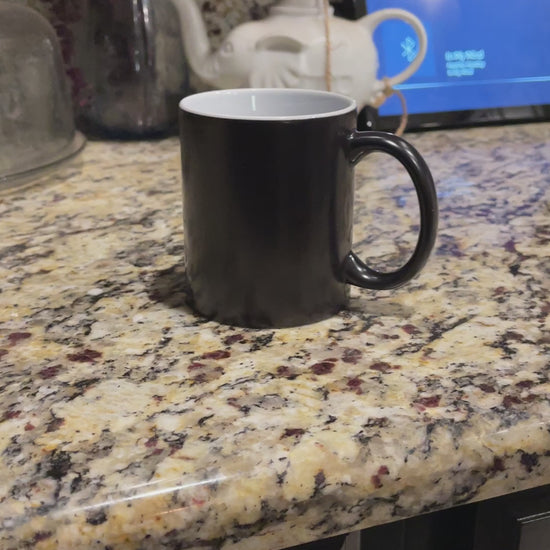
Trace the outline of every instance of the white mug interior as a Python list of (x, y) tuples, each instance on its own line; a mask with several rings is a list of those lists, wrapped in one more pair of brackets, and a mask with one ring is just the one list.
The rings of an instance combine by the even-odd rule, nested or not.
[(322, 91), (280, 88), (282, 89), (242, 89), (209, 91), (188, 96), (180, 101), (179, 107), (187, 112), (208, 117), (244, 120), (292, 120), (322, 118), (341, 115), (356, 110), (356, 103), (354, 99), (340, 94)]

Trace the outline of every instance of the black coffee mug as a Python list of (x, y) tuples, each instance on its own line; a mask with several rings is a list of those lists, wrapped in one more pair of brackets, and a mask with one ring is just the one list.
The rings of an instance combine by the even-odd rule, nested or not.
[[(409, 281), (423, 268), (434, 245), (438, 219), (436, 193), (430, 171), (420, 154), (404, 140), (391, 134), (356, 130), (356, 104), (351, 98), (328, 92), (285, 89), (237, 89), (202, 93), (186, 97), (180, 103), (180, 129), (183, 177), (184, 228), (186, 268), (193, 296), (193, 306), (201, 315), (229, 324), (253, 327), (283, 327), (310, 323), (330, 316), (346, 306), (349, 295), (348, 283), (370, 289), (390, 289)], [(369, 268), (352, 252), (353, 180), (354, 165), (366, 155), (376, 151), (385, 152), (398, 159), (407, 170), (415, 186), (420, 206), (421, 225), (417, 246), (408, 262), (394, 272), (382, 273)]]

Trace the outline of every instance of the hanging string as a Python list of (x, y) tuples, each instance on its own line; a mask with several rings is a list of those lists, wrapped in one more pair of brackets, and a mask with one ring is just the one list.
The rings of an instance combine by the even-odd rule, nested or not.
[[(405, 97), (400, 90), (393, 88), (390, 84), (388, 76), (383, 78), (384, 87), (376, 100), (371, 106), (379, 108), (389, 96), (396, 95), (400, 101), (402, 109), (401, 121), (398, 127), (394, 133), (398, 136), (402, 136), (406, 128), (408, 121), (408, 111)], [(332, 86), (331, 53), (330, 26), (330, 7), (329, 0), (318, 0), (323, 3), (323, 8), (326, 43), (325, 56), (325, 81), (327, 90), (330, 91)]]
[(325, 79), (326, 87), (327, 91), (330, 91), (332, 87), (331, 77), (332, 73), (331, 66), (331, 50), (330, 27), (330, 13), (329, 0), (321, 0), (323, 6), (325, 33)]
[(383, 89), (377, 98), (372, 104), (373, 107), (378, 108), (392, 95), (396, 95), (400, 101), (402, 110), (401, 120), (399, 126), (394, 133), (398, 136), (402, 136), (406, 128), (408, 121), (408, 111), (405, 97), (401, 91), (392, 87), (388, 77), (384, 77), (381, 81), (385, 84)]

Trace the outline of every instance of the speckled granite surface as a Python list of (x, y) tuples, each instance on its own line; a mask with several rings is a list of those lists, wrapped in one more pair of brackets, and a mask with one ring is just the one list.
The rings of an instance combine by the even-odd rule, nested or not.
[[(550, 483), (550, 124), (409, 135), (432, 167), (440, 196), (441, 226), (437, 249), (422, 275), (401, 290), (379, 292), (353, 291), (351, 309), (316, 325), (286, 330), (246, 330), (217, 325), (194, 316), (185, 306), (186, 288), (183, 282), (179, 160), (178, 142), (90, 143), (73, 163), (35, 187), (0, 196), (0, 547), (4, 549), (174, 549), (179, 548), (274, 549), (477, 499)], [(374, 155), (358, 167), (356, 250), (386, 267), (402, 260), (415, 239), (411, 228), (417, 223), (416, 202), (409, 183), (393, 161)]]

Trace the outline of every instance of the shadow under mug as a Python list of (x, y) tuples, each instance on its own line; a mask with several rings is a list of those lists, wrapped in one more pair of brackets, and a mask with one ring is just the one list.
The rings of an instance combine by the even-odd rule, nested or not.
[[(430, 171), (421, 155), (403, 139), (387, 133), (356, 131), (356, 104), (351, 98), (328, 92), (288, 89), (239, 89), (198, 93), (180, 101), (180, 131), (183, 179), (184, 228), (186, 269), (193, 296), (192, 306), (203, 316), (228, 324), (252, 327), (283, 327), (311, 323), (330, 316), (346, 306), (349, 296), (348, 283), (370, 289), (390, 289), (401, 285), (413, 278), (424, 266), (435, 243), (438, 218), (436, 192)], [(354, 166), (362, 157), (376, 151), (384, 152), (396, 158), (407, 170), (415, 186), (419, 202), (421, 224), (417, 245), (410, 259), (395, 272), (382, 273), (370, 268), (352, 252)]]

